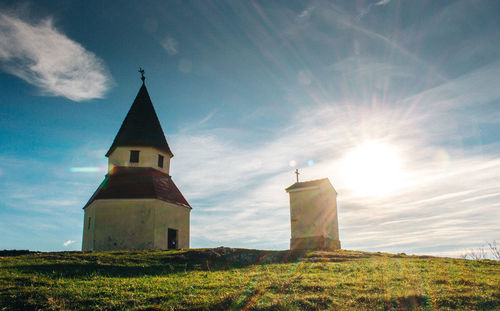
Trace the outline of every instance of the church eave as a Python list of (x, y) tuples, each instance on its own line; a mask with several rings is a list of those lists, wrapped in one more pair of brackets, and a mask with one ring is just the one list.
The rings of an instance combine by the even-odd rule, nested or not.
[(169, 175), (153, 168), (143, 167), (115, 167), (106, 177), (84, 207), (84, 209), (89, 206), (95, 201), (105, 199), (155, 199), (182, 206), (189, 209), (192, 209), (189, 204), (175, 184)]
[(174, 155), (168, 147), (166, 148), (161, 146), (157, 146), (149, 144), (137, 142), (133, 144), (123, 145), (112, 145), (105, 155), (107, 157), (109, 157), (117, 147), (127, 147), (133, 149), (131, 148), (138, 147), (150, 147), (155, 148), (163, 152), (164, 152), (170, 156), (170, 158), (174, 157)]
[(175, 205), (179, 206), (183, 208), (191, 209), (193, 208), (189, 205), (169, 200), (159, 198), (155, 197), (146, 197), (142, 198), (115, 198), (97, 199), (87, 202), (87, 204), (81, 209), (85, 209), (84, 210), (94, 203), (94, 202), (103, 201), (113, 200), (113, 201), (117, 200), (121, 200), (125, 201), (130, 200), (139, 200), (143, 199), (150, 200), (157, 200)]
[(331, 184), (328, 178), (322, 178), (324, 179), (310, 180), (312, 181), (296, 182), (284, 190), (288, 192), (296, 191), (300, 189), (311, 188), (315, 188), (320, 186), (321, 184), (328, 183), (331, 188), (335, 191), (334, 187)]

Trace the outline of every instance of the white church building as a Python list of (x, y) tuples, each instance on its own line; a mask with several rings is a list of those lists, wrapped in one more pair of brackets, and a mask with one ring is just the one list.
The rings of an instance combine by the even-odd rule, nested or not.
[(166, 139), (145, 85), (144, 73), (141, 69), (143, 83), (110, 148), (106, 155), (108, 159), (108, 173), (101, 184), (84, 207), (84, 221), (82, 250), (87, 251), (150, 249), (174, 249), (189, 248), (190, 235), (190, 217), (191, 207), (175, 184), (170, 174), (170, 161), (173, 156)]

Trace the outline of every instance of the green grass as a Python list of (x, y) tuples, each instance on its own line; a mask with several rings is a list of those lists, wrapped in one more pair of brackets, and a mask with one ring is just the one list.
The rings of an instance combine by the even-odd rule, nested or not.
[(310, 252), (303, 256), (294, 255), (284, 251), (266, 251), (218, 248), (214, 249), (195, 249), (184, 251), (142, 251), (93, 253), (71, 252), (12, 254), (0, 252), (0, 310), (71, 310), (75, 309), (94, 310), (319, 310), (495, 310), (500, 309), (500, 263), (488, 260), (479, 261), (458, 259), (399, 255), (342, 250), (334, 252)]

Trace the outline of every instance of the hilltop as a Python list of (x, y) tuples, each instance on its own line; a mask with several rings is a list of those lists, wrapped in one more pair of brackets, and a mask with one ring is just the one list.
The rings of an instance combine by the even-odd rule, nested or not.
[(383, 310), (494, 310), (500, 308), (500, 262), (488, 260), (470, 260), (341, 250), (332, 252), (310, 252), (304, 255), (291, 254), (287, 251), (269, 251), (222, 248), (173, 251), (67, 252), (0, 252), (0, 310), (64, 310), (69, 309), (92, 310), (320, 310), (356, 309)]

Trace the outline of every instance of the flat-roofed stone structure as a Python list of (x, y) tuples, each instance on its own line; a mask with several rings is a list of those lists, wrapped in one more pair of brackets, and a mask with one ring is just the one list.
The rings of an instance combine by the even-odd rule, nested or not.
[(290, 208), (291, 232), (290, 249), (299, 251), (314, 250), (332, 250), (341, 248), (339, 237), (337, 208), (336, 199), (338, 194), (328, 179), (322, 179), (303, 182), (297, 182), (286, 189), (290, 196)]

